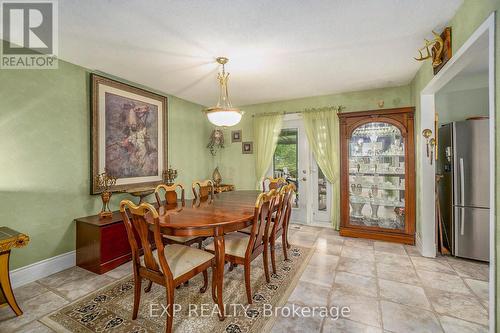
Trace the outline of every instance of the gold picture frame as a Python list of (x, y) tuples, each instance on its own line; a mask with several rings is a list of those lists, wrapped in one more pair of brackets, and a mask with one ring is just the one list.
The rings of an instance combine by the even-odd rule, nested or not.
[(167, 97), (108, 78), (91, 73), (91, 194), (98, 194), (99, 190), (94, 181), (96, 175), (105, 172), (109, 175), (117, 178), (116, 184), (109, 188), (110, 192), (125, 191), (136, 188), (154, 187), (162, 182), (162, 174), (168, 165), (167, 157), (168, 147), (168, 128)]

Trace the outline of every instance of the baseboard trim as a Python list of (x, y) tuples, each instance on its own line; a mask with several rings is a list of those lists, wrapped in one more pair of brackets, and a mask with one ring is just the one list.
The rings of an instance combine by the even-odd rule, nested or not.
[(16, 288), (64, 270), (72, 267), (76, 265), (76, 251), (72, 251), (65, 253), (49, 258), (43, 260), (11, 271), (10, 276), (12, 288)]
[(416, 247), (420, 254), (424, 253), (423, 252), (423, 245), (422, 240), (420, 235), (421, 234), (417, 232), (415, 235), (415, 243)]

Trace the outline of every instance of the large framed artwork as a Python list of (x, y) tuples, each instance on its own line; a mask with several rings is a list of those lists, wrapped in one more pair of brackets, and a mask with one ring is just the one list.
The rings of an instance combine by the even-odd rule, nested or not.
[(162, 173), (167, 165), (167, 98), (163, 96), (107, 78), (91, 73), (92, 116), (91, 123), (92, 157), (91, 194), (99, 193), (94, 183), (95, 176), (104, 172), (117, 178), (116, 183), (110, 190), (115, 192), (128, 190), (133, 188), (152, 187), (162, 182)]

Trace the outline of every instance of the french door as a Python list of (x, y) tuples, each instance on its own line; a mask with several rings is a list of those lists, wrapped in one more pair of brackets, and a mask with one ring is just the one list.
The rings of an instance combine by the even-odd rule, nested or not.
[(268, 171), (268, 176), (278, 177), (282, 177), (293, 183), (297, 186), (297, 192), (294, 198), (291, 220), (296, 223), (309, 224), (329, 224), (330, 219), (331, 201), (331, 185), (326, 179), (317, 164), (309, 147), (302, 119), (296, 115), (287, 115), (284, 121), (282, 129), (274, 156), (272, 165)]

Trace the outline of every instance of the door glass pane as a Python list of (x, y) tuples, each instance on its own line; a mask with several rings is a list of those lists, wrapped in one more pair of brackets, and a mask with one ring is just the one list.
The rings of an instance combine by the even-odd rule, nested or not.
[(405, 149), (400, 130), (392, 124), (380, 122), (373, 122), (360, 126), (354, 130), (350, 140), (349, 153), (350, 224), (403, 230), (405, 226)]
[(318, 198), (318, 210), (321, 211), (326, 211), (327, 209), (327, 181), (321, 169), (318, 166), (318, 194), (317, 192)]
[(290, 129), (283, 129), (280, 134), (273, 159), (273, 171), (274, 177), (283, 177), (290, 183), (294, 183), (297, 187), (297, 194), (293, 206), (298, 207), (298, 177), (298, 128), (292, 128)]

